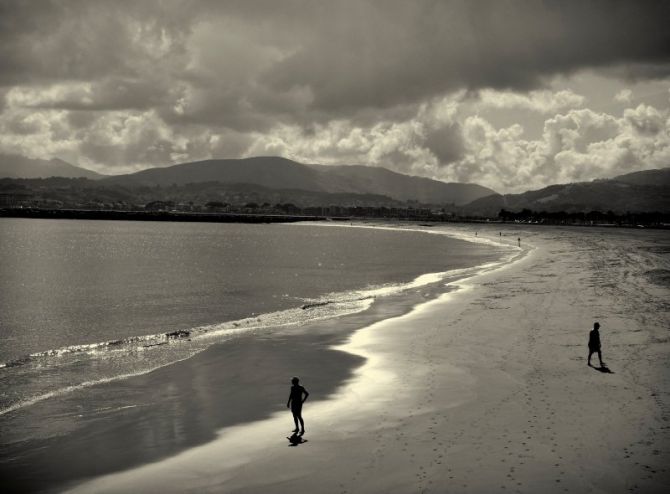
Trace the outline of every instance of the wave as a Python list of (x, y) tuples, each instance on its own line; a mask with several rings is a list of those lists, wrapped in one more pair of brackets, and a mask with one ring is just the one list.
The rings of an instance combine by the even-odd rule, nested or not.
[[(374, 297), (356, 295), (352, 297), (342, 295), (319, 301), (307, 301), (303, 306), (223, 323), (163, 333), (137, 336), (95, 343), (74, 345), (38, 352), (0, 364), (0, 369), (11, 374), (0, 375), (9, 381), (13, 381), (15, 371), (32, 376), (30, 380), (38, 389), (26, 392), (0, 405), (0, 416), (54, 397), (60, 396), (92, 386), (121, 380), (146, 374), (189, 358), (203, 351), (213, 344), (247, 333), (275, 327), (301, 324), (363, 311), (373, 303)], [(56, 385), (56, 389), (42, 389), (39, 383), (41, 374), (46, 368), (56, 368), (67, 374), (74, 365), (77, 374), (70, 374), (63, 381), (81, 378), (81, 383)], [(106, 375), (91, 376), (101, 371), (101, 367), (111, 363)], [(84, 367), (88, 361), (81, 356), (89, 358), (89, 368)], [(119, 367), (128, 371), (119, 373)], [(14, 391), (22, 392), (14, 387)]]
[[(19, 401), (7, 407), (0, 410), (0, 416), (40, 402), (50, 398), (64, 395), (74, 391), (101, 384), (112, 382), (138, 376), (149, 373), (164, 366), (159, 364), (159, 366), (141, 371), (121, 374), (110, 377), (86, 381), (80, 383), (59, 388), (55, 390), (33, 396)], [(181, 360), (192, 357), (190, 355)], [(178, 363), (178, 359), (171, 363)], [(131, 408), (129, 406), (121, 408)]]
[(306, 303), (298, 307), (226, 322), (156, 334), (140, 335), (106, 341), (72, 345), (33, 353), (0, 364), (0, 369), (24, 366), (35, 362), (79, 353), (94, 354), (109, 351), (123, 351), (145, 349), (208, 337), (232, 336), (242, 333), (272, 327), (302, 324), (321, 319), (341, 316), (364, 310), (377, 298), (387, 296), (407, 290), (439, 282), (446, 278), (465, 274), (478, 268), (474, 267), (420, 275), (411, 281), (403, 284), (389, 284), (369, 287), (361, 290), (336, 294), (330, 294), (318, 299), (303, 299)]

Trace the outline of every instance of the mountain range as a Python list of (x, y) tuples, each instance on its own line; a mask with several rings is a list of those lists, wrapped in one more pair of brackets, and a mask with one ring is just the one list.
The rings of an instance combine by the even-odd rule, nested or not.
[[(447, 183), (426, 178), (405, 175), (379, 167), (301, 164), (281, 157), (259, 157), (240, 159), (214, 159), (148, 169), (131, 174), (107, 176), (77, 167), (58, 159), (40, 160), (0, 154), (0, 177), (16, 178), (61, 177), (82, 177), (90, 180), (77, 183), (76, 189), (86, 196), (96, 195), (139, 203), (149, 200), (165, 200), (202, 202), (213, 201), (242, 202), (247, 201), (275, 203), (292, 202), (302, 206), (325, 205), (364, 205), (393, 207), (408, 203), (448, 206), (449, 210), (465, 215), (495, 217), (501, 209), (511, 210), (585, 212), (594, 210), (619, 212), (636, 211), (670, 211), (670, 168), (636, 172), (607, 179), (556, 185), (518, 194), (499, 194), (492, 190), (475, 184)], [(28, 189), (37, 185), (27, 184)]]
[(549, 186), (541, 189), (517, 194), (496, 194), (475, 200), (466, 206), (468, 213), (476, 216), (493, 217), (502, 209), (516, 212), (525, 209), (536, 211), (556, 212), (561, 211), (569, 212), (612, 211), (617, 213), (634, 212), (670, 212), (670, 168), (654, 169), (617, 176), (611, 179), (602, 179), (589, 182), (582, 182)]
[(290, 189), (335, 194), (367, 194), (382, 195), (398, 201), (414, 201), (426, 204), (447, 204), (464, 205), (478, 198), (494, 194), (493, 190), (474, 184), (448, 183), (420, 177), (404, 175), (379, 167), (307, 165), (278, 157), (255, 157), (242, 159), (214, 159), (145, 170), (131, 174), (105, 178), (102, 182), (131, 186), (135, 185), (154, 186), (185, 185), (191, 183), (216, 182), (224, 184), (252, 184), (274, 189)]
[(57, 158), (49, 160), (27, 158), (19, 155), (0, 154), (0, 177), (7, 178), (43, 178), (56, 177), (75, 178), (84, 177), (82, 178), (97, 179), (105, 176), (83, 168), (77, 167)]
[(302, 191), (325, 194), (354, 194), (384, 196), (394, 201), (414, 201), (425, 204), (448, 204), (463, 205), (475, 199), (496, 193), (491, 189), (474, 184), (448, 183), (426, 178), (404, 175), (380, 167), (307, 165), (278, 157), (259, 157), (240, 159), (213, 159), (148, 169), (131, 174), (106, 176), (71, 165), (61, 160), (41, 160), (5, 155), (0, 157), (0, 177), (18, 178), (81, 177), (98, 180), (104, 186), (118, 185), (127, 187), (180, 186), (197, 183), (218, 183), (228, 185), (239, 184), (254, 185), (270, 189)]

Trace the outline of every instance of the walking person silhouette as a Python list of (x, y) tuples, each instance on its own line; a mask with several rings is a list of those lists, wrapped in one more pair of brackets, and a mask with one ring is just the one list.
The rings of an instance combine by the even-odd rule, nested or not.
[(589, 350), (588, 359), (588, 363), (587, 365), (591, 366), (591, 357), (593, 353), (597, 353), (599, 360), (601, 369), (604, 365), (602, 359), (601, 348), (601, 344), (599, 332), (599, 328), (600, 326), (598, 322), (595, 321), (593, 330), (590, 331), (589, 336), (588, 346)]
[[(302, 417), (302, 406), (309, 394), (305, 388), (299, 384), (299, 377), (293, 377), (291, 381), (292, 385), (286, 408), (290, 407), (295, 424), (295, 428), (292, 432), (296, 433), (300, 430), (301, 435), (305, 433), (304, 421)], [(300, 423), (300, 429), (298, 428)]]

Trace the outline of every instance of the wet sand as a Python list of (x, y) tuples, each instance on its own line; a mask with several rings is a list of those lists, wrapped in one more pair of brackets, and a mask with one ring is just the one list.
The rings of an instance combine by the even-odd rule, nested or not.
[[(669, 319), (670, 243), (667, 232), (542, 227), (521, 229), (503, 228), (503, 240), (514, 244), (518, 235), (529, 254), (511, 265), (456, 283), (453, 291), (431, 301), (413, 301), (414, 309), (359, 328), (349, 339), (334, 342), (337, 349), (364, 363), (351, 368), (351, 378), (326, 400), (312, 395), (304, 408), (307, 430), (304, 443), (292, 448), (286, 438), (294, 425), (285, 409), (259, 421), (223, 427), (212, 441), (155, 463), (96, 479), (75, 487), (74, 492), (637, 492), (665, 492), (670, 484), (669, 457), (670, 356)], [(595, 320), (601, 323), (604, 359), (611, 373), (586, 366), (586, 340)], [(497, 227), (477, 227), (479, 237), (499, 238)], [(303, 383), (313, 394), (319, 388), (305, 367)], [(451, 227), (473, 236), (474, 226)], [(285, 378), (276, 375), (278, 387)]]

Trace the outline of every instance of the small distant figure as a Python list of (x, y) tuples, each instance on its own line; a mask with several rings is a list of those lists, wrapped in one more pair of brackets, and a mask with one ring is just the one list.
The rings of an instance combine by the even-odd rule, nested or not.
[(306, 400), (309, 394), (303, 386), (299, 385), (299, 377), (293, 377), (291, 381), (292, 385), (286, 408), (290, 407), (292, 412), (295, 425), (294, 433), (300, 432), (301, 435), (305, 433), (304, 421), (301, 414), (303, 404)]
[(502, 236), (502, 232), (499, 232), (499, 236), (501, 237)]
[(475, 232), (475, 236), (477, 237), (478, 236), (478, 232)]
[(588, 346), (589, 350), (587, 365), (591, 367), (591, 357), (593, 353), (597, 353), (599, 360), (601, 369), (604, 365), (602, 359), (601, 348), (601, 344), (599, 332), (599, 328), (600, 326), (598, 322), (595, 322), (594, 325), (593, 330), (590, 331), (589, 336)]
[(520, 247), (521, 240), (519, 236), (518, 241), (518, 246)]

